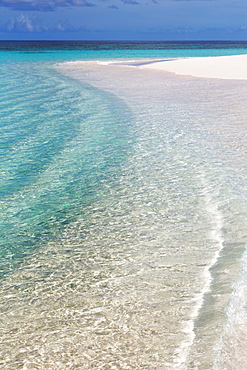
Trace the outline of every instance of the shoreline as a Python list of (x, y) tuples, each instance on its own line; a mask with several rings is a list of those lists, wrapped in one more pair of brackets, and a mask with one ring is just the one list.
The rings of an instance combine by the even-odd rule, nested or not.
[(247, 54), (243, 55), (226, 56), (208, 57), (198, 57), (186, 58), (163, 61), (155, 61), (134, 66), (138, 68), (152, 70), (161, 72), (172, 73), (178, 75), (198, 77), (205, 78), (228, 79), (235, 80), (247, 80)]
[[(226, 191), (222, 184), (226, 184), (227, 191), (232, 192), (231, 183), (242, 195), (243, 189), (234, 178), (241, 177), (246, 128), (243, 124), (245, 115), (246, 84), (240, 81), (244, 79), (243, 72), (239, 82), (232, 81), (231, 69), (238, 70), (237, 63), (246, 60), (246, 56), (187, 58), (168, 60), (161, 59), (90, 61), (72, 62), (65, 64), (70, 70), (68, 75), (115, 95), (125, 102), (137, 118), (133, 126), (139, 143), (131, 157), (140, 160), (144, 167), (138, 174), (138, 181), (134, 187), (132, 175), (129, 189), (134, 189), (139, 183), (140, 175), (149, 174), (141, 183), (146, 188), (139, 194), (150, 194), (150, 189), (157, 191), (157, 199), (162, 199), (166, 190), (168, 195), (174, 190), (178, 195), (180, 179), (186, 179), (186, 174), (199, 170), (196, 176), (199, 188), (198, 198), (205, 207), (205, 218), (208, 222), (202, 242), (200, 242), (203, 233), (193, 234), (193, 241), (183, 240), (183, 256), (181, 269), (177, 268), (178, 275), (196, 274), (201, 285), (195, 289), (186, 282), (186, 298), (190, 288), (192, 299), (186, 302), (186, 307), (190, 308), (185, 317), (178, 314), (173, 322), (174, 312), (183, 312), (179, 305), (170, 311), (165, 306), (165, 317), (162, 317), (162, 325), (169, 327), (165, 337), (166, 345), (161, 349), (171, 361), (166, 363), (167, 368), (175, 369), (200, 363), (200, 368), (213, 368), (213, 362), (223, 363), (222, 353), (227, 347), (227, 331), (225, 313), (232, 298), (232, 290), (228, 287), (229, 282), (233, 284), (237, 281), (240, 268), (238, 263), (243, 249), (237, 243), (235, 248), (231, 248), (231, 241), (235, 239), (233, 227), (235, 220), (234, 210), (225, 202)], [(193, 68), (200, 64), (205, 74), (209, 64), (215, 73), (215, 64), (219, 64), (224, 73), (223, 78), (228, 80), (212, 80), (181, 77), (178, 72), (166, 70), (168, 66), (177, 66), (177, 62), (185, 68), (188, 62)], [(173, 279), (177, 279), (175, 266), (179, 266), (180, 246), (177, 246), (178, 260), (169, 260), (169, 269), (164, 270), (163, 280), (170, 278), (170, 267), (173, 275)], [(169, 253), (175, 253), (176, 244), (172, 245), (173, 234), (166, 245), (167, 235), (163, 245), (165, 249), (164, 266)], [(176, 236), (184, 233), (184, 224), (175, 221)], [(135, 207), (140, 212), (140, 206), (148, 202), (134, 191), (133, 196), (142, 202)], [(186, 203), (191, 195), (185, 192), (189, 188), (183, 187), (182, 198)], [(225, 274), (225, 261), (231, 261), (233, 268)], [(173, 296), (168, 295), (164, 298), (174, 306)], [(171, 334), (176, 332), (176, 324), (179, 323), (179, 333), (176, 338)], [(193, 201), (180, 209), (186, 209), (186, 215)], [(172, 179), (171, 187), (166, 187), (166, 179)], [(229, 358), (234, 357), (235, 346), (229, 353)], [(151, 187), (148, 179), (153, 180), (157, 177), (157, 181)], [(228, 230), (230, 235), (224, 238), (223, 229)], [(170, 232), (161, 221), (162, 231)], [(214, 316), (214, 325), (206, 318)], [(182, 291), (184, 278), (178, 282)], [(172, 163), (178, 159), (178, 169)], [(199, 266), (197, 261), (203, 258), (204, 262)], [(236, 222), (242, 227), (241, 217)], [(219, 347), (218, 353), (214, 348), (216, 343)], [(187, 259), (186, 248), (188, 247), (189, 263)], [(245, 233), (237, 232), (237, 238)], [(193, 185), (193, 200), (195, 197), (195, 189)], [(183, 75), (189, 75), (187, 68)], [(170, 204), (166, 199), (165, 208)], [(135, 165), (134, 171), (140, 168)], [(220, 78), (218, 73), (214, 78)], [(226, 180), (230, 179), (228, 187)], [(147, 174), (144, 169), (149, 168)], [(235, 301), (231, 304), (235, 308)], [(222, 335), (222, 326), (225, 331)], [(201, 354), (202, 343), (204, 348)], [(237, 257), (235, 250), (239, 251)]]
[(241, 55), (220, 56), (212, 57), (200, 57), (178, 58), (156, 59), (121, 61), (112, 60), (108, 61), (97, 60), (93, 61), (85, 61), (81, 60), (75, 61), (70, 61), (59, 63), (59, 67), (73, 69), (80, 69), (84, 65), (88, 63), (94, 63), (102, 65), (126, 67), (174, 74), (180, 76), (189, 76), (201, 78), (232, 80), (247, 80), (247, 54)]

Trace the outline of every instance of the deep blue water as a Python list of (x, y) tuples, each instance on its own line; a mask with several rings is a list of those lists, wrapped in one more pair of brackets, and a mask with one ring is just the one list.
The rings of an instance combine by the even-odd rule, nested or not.
[(179, 42), (120, 42), (64, 41), (0, 41), (0, 59), (5, 62), (36, 61), (63, 61), (63, 60), (120, 59), (164, 58), (169, 57), (218, 56), (224, 55), (245, 54), (247, 47), (247, 42)]

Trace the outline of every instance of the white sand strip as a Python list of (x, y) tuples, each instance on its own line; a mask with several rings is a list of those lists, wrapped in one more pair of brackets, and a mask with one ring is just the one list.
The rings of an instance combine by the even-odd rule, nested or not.
[(166, 61), (150, 63), (139, 66), (143, 69), (150, 69), (154, 70), (174, 73), (180, 75), (188, 75), (198, 77), (214, 78), (223, 79), (228, 79), (247, 80), (247, 54), (245, 55), (224, 56), (216, 57), (199, 57), (178, 59)]

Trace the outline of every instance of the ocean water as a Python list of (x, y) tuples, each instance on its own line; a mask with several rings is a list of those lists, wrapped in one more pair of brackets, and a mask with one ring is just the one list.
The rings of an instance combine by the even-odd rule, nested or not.
[(0, 42), (0, 83), (1, 165), (0, 264), (1, 268), (0, 293), (1, 330), (0, 369), (242, 369), (246, 367), (246, 291), (247, 269), (246, 241), (247, 190), (246, 186), (247, 92), (246, 82), (181, 77), (119, 65), (109, 65), (109, 61), (168, 59), (176, 57), (246, 54), (247, 43), (144, 43)]

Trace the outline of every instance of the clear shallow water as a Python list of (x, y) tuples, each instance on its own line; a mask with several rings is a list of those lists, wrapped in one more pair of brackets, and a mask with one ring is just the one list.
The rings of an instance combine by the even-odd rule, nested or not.
[[(107, 95), (87, 86), (82, 87), (74, 82), (63, 79), (56, 73), (37, 66), (23, 65), (20, 71), (13, 67), (7, 68), (3, 65), (3, 86), (1, 100), (2, 143), (1, 184), (2, 207), (1, 228), (1, 261), (5, 273), (6, 256), (11, 263), (29, 253), (41, 243), (46, 242), (51, 236), (56, 237), (63, 227), (74, 219), (84, 206), (91, 203), (98, 190), (98, 184), (101, 179), (107, 177), (109, 171), (117, 171), (115, 167), (127, 153), (129, 114), (127, 109), (121, 101), (115, 101), (113, 96), (110, 108)], [(100, 111), (100, 115), (91, 108), (98, 105)], [(117, 110), (121, 110), (121, 122), (119, 114)], [(115, 111), (114, 117), (111, 111)]]
[[(30, 49), (21, 63), (15, 51), (9, 53), (20, 62), (2, 65), (1, 113), (3, 148), (1, 187), (2, 191), (2, 231), (1, 332), (3, 340), (0, 352), (2, 369), (34, 369), (38, 368), (61, 369), (214, 369), (239, 368), (240, 355), (245, 347), (245, 311), (246, 175), (246, 84), (241, 82), (181, 78), (118, 66), (108, 66), (86, 63), (79, 71), (66, 65), (54, 68), (48, 57), (55, 51), (42, 51), (43, 63), (33, 62), (37, 56)], [(241, 368), (246, 365), (245, 359), (241, 355)]]

